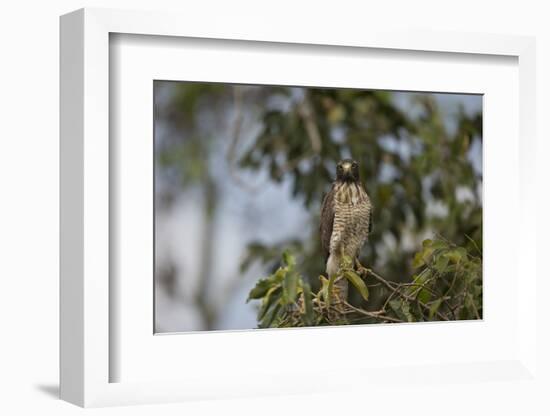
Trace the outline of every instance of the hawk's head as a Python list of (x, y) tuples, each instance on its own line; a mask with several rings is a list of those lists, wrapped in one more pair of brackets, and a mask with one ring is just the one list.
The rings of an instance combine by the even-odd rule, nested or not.
[(359, 167), (357, 162), (351, 159), (344, 159), (338, 163), (337, 168), (336, 177), (337, 181), (346, 182), (359, 182)]

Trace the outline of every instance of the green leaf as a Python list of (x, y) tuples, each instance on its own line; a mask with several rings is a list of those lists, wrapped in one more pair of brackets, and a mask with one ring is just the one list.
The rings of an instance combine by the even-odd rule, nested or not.
[(281, 307), (281, 305), (277, 303), (275, 303), (268, 308), (267, 312), (261, 321), (261, 327), (264, 328), (268, 328), (272, 325), (271, 324), (275, 318)]
[(302, 316), (303, 323), (307, 326), (311, 326), (314, 321), (314, 314), (312, 302), (312, 297), (310, 285), (304, 281), (303, 286), (304, 308), (304, 313)]
[(448, 248), (448, 244), (445, 241), (441, 240), (434, 240), (431, 244), (431, 248), (433, 248), (435, 250)]
[[(414, 268), (418, 268), (422, 266), (428, 262), (434, 251), (434, 249), (430, 246), (432, 240), (424, 240), (424, 248), (420, 251), (415, 254), (413, 261), (413, 266)], [(429, 244), (426, 244), (426, 241), (427, 241), (431, 242)]]
[(259, 299), (265, 296), (265, 295), (269, 289), (272, 285), (272, 283), (267, 279), (262, 279), (257, 282), (257, 283), (255, 287), (250, 291), (247, 299), (246, 302), (248, 302), (252, 299)]
[(465, 253), (460, 250), (456, 249), (452, 249), (444, 254), (444, 256), (450, 260), (451, 262), (456, 264), (460, 262), (462, 258)]
[(426, 239), (422, 242), (422, 246), (425, 248), (430, 247), (432, 244), (432, 240), (430, 239)]
[(320, 275), (319, 278), (321, 282), (321, 286), (320, 293), (324, 301), (327, 302), (329, 297), (328, 293), (329, 281), (325, 276)]
[(282, 299), (284, 306), (289, 304), (294, 303), (297, 295), (298, 283), (299, 275), (295, 272), (290, 272), (285, 274), (286, 275), (283, 281), (283, 294)]
[(429, 269), (424, 269), (420, 274), (414, 275), (412, 279), (414, 284), (409, 286), (406, 290), (406, 294), (410, 296), (414, 296), (423, 302), (427, 302), (430, 298), (431, 294), (429, 290), (423, 287), (428, 281), (430, 277)]
[(474, 285), (472, 289), (473, 295), (477, 297), (480, 297), (482, 293), (482, 286), (480, 285)]
[(400, 312), (401, 304), (401, 300), (399, 299), (394, 299), (389, 302), (389, 305), (393, 311), (397, 314), (401, 313)]
[(290, 269), (292, 269), (295, 267), (296, 263), (295, 257), (288, 252), (290, 251), (285, 250), (283, 254), (283, 261), (286, 266)]
[(282, 283), (287, 273), (286, 269), (279, 268), (275, 273), (264, 279), (259, 280), (254, 288), (250, 291), (246, 303), (252, 299), (259, 299), (264, 297), (272, 286), (277, 286)]
[(472, 318), (476, 317), (477, 306), (476, 306), (475, 302), (471, 293), (467, 293), (465, 299), (465, 307), (467, 307)]
[(278, 302), (278, 297), (280, 296), (281, 290), (280, 286), (272, 286), (268, 291), (262, 300), (262, 304), (258, 313), (258, 320), (262, 320), (268, 309), (272, 304)]
[(414, 257), (412, 266), (415, 268), (418, 268), (424, 265), (425, 264), (422, 252), (417, 252)]
[(282, 283), (287, 272), (288, 271), (284, 268), (279, 268), (269, 279), (276, 283)]
[(429, 314), (429, 320), (432, 320), (434, 316), (438, 310), (442, 302), (442, 299), (440, 298), (436, 300), (430, 305)]
[(470, 285), (478, 279), (478, 273), (475, 271), (467, 271), (465, 275), (465, 281), (467, 285)]
[(447, 266), (449, 262), (449, 258), (446, 256), (438, 256), (438, 257), (435, 263), (435, 269), (440, 273), (444, 273)]
[(369, 292), (368, 288), (364, 282), (355, 272), (351, 271), (345, 271), (344, 275), (353, 285), (359, 292), (363, 298), (364, 300), (368, 300), (369, 296)]
[(402, 309), (403, 313), (405, 316), (407, 321), (409, 322), (413, 322), (414, 320), (414, 319), (410, 311), (410, 307), (409, 302), (405, 301), (402, 301)]
[(392, 300), (388, 303), (393, 311), (394, 311), (398, 318), (408, 322), (413, 322), (414, 318), (410, 311), (410, 307), (409, 303), (405, 300), (397, 299)]
[(424, 288), (422, 288), (419, 293), (418, 296), (418, 300), (424, 303), (426, 303), (430, 301), (432, 293), (428, 290)]

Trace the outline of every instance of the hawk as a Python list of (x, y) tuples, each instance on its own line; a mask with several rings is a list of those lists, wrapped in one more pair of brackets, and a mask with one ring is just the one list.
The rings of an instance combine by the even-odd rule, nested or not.
[[(344, 159), (338, 163), (336, 171), (336, 178), (330, 190), (322, 202), (320, 224), (320, 230), (321, 244), (326, 263), (326, 272), (330, 278), (338, 273), (343, 255), (349, 256), (354, 261), (372, 229), (372, 206), (368, 195), (359, 178), (359, 167), (356, 161), (349, 159)], [(335, 282), (335, 287), (340, 293), (340, 299), (347, 300), (347, 279)]]

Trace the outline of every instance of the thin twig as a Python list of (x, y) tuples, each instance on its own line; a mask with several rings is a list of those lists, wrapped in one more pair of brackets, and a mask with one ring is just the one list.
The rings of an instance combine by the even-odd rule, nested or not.
[(347, 302), (343, 302), (347, 307), (360, 314), (374, 318), (379, 319), (400, 323), (404, 322), (405, 321), (399, 319), (387, 316), (382, 314), (382, 311), (372, 312), (357, 308)]
[[(376, 274), (376, 273), (369, 269), (362, 267), (363, 270), (361, 272), (362, 274), (369, 275), (373, 276), (374, 278), (382, 283), (391, 290), (394, 290), (390, 283), (382, 277)], [(399, 283), (396, 293), (401, 297), (409, 301), (418, 301), (418, 304), (422, 306), (426, 310), (430, 311), (430, 307), (423, 302), (411, 296), (401, 292), (400, 290)], [(444, 315), (440, 311), (436, 311), (437, 316), (441, 319), (446, 321), (450, 320)]]

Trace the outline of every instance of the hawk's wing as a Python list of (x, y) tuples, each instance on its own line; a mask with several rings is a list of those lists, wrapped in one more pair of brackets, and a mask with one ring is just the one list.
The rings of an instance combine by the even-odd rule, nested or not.
[(320, 231), (321, 245), (322, 251), (325, 257), (325, 261), (327, 260), (330, 254), (330, 243), (333, 229), (334, 215), (334, 184), (331, 189), (324, 198), (321, 208), (320, 225)]

